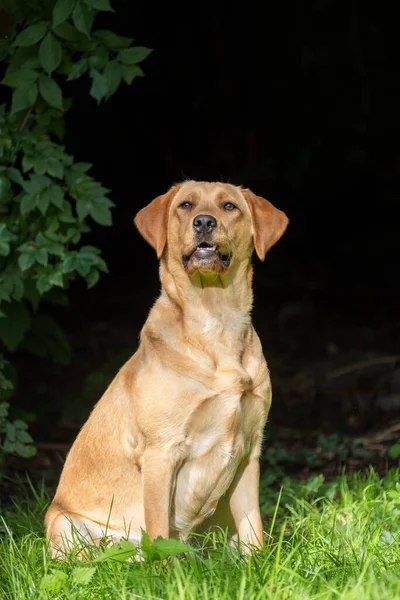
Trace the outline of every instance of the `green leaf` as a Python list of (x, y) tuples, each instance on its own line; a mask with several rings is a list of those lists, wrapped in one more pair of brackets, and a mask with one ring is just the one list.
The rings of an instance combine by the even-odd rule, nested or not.
[(42, 294), (49, 291), (50, 290), (52, 286), (48, 279), (47, 275), (41, 275), (37, 280), (36, 284), (38, 291)]
[(85, 173), (92, 167), (92, 163), (85, 163), (75, 163), (66, 171), (65, 175), (65, 179), (66, 183), (69, 187), (73, 187), (77, 182), (78, 180), (83, 178)]
[(75, 250), (74, 252), (70, 252), (66, 254), (64, 259), (63, 266), (63, 273), (65, 274), (69, 274), (75, 271), (76, 270), (77, 260), (77, 253)]
[(20, 272), (16, 268), (14, 271), (10, 269), (7, 274), (7, 278), (11, 286), (11, 294), (14, 300), (20, 301), (24, 293), (24, 282), (22, 281)]
[[(4, 300), (8, 302), (11, 300), (11, 296), (13, 285), (8, 274), (3, 273), (0, 277), (0, 301)], [(5, 313), (1, 312), (1, 318), (3, 318)]]
[(37, 452), (35, 447), (31, 445), (26, 445), (28, 446), (25, 446), (23, 458), (30, 458), (36, 455)]
[(86, 585), (90, 583), (96, 571), (96, 567), (87, 568), (81, 567), (77, 567), (72, 570), (71, 574), (73, 581), (81, 585)]
[(83, 221), (87, 216), (89, 213), (91, 202), (85, 199), (79, 199), (78, 198), (76, 207), (77, 209), (77, 213), (79, 221)]
[[(26, 151), (22, 159), (22, 167), (25, 172), (34, 169), (35, 173), (42, 175), (46, 172), (53, 177), (62, 178), (64, 174), (64, 165), (70, 162), (68, 156), (64, 154), (63, 147), (48, 141), (39, 141), (35, 147), (35, 154), (30, 154)], [(46, 127), (50, 122), (54, 114), (58, 115), (61, 112), (53, 107), (44, 111)]]
[(149, 560), (162, 560), (171, 556), (184, 552), (192, 552), (193, 548), (178, 540), (174, 539), (166, 539), (159, 537), (152, 542), (146, 532), (142, 530), (141, 547), (143, 555)]
[(49, 282), (50, 282), (52, 286), (56, 286), (63, 287), (63, 280), (62, 265), (58, 265), (51, 273), (49, 277)]
[(109, 30), (98, 30), (93, 33), (93, 37), (108, 47), (112, 49), (127, 48), (134, 40), (134, 38), (131, 38), (120, 36)]
[(109, 53), (105, 47), (101, 46), (96, 48), (90, 53), (88, 61), (91, 69), (101, 70), (105, 66), (109, 59)]
[(109, 11), (114, 12), (114, 11), (110, 4), (109, 0), (84, 0), (85, 4), (92, 8), (96, 10), (103, 11)]
[(39, 80), (39, 87), (40, 93), (43, 99), (51, 106), (55, 108), (62, 109), (62, 94), (61, 90), (59, 86), (55, 81), (55, 80), (47, 76), (42, 75)]
[(23, 172), (27, 172), (32, 169), (35, 163), (35, 162), (32, 156), (26, 153), (25, 153), (22, 159), (22, 166)]
[(62, 179), (64, 175), (64, 167), (62, 163), (57, 159), (53, 157), (51, 157), (47, 159), (46, 172), (47, 170), (48, 174), (55, 178), (60, 179)]
[(49, 24), (45, 21), (40, 21), (29, 26), (20, 33), (18, 35), (14, 43), (15, 46), (19, 46), (26, 47), (33, 46), (39, 42), (44, 36), (46, 32)]
[(105, 188), (98, 182), (86, 175), (82, 175), (77, 177), (70, 189), (70, 193), (77, 203), (76, 206), (79, 221), (83, 221), (89, 213), (98, 223), (111, 224), (111, 216), (109, 209), (113, 204), (106, 196), (109, 190)]
[(126, 540), (121, 540), (121, 541), (105, 549), (93, 562), (98, 563), (98, 562), (111, 561), (124, 562), (133, 556), (137, 555), (137, 549), (135, 545), (131, 542)]
[(49, 205), (52, 204), (56, 206), (61, 209), (63, 205), (63, 201), (64, 197), (62, 189), (58, 185), (54, 184), (49, 187), (45, 190), (41, 192), (38, 198), (36, 203), (39, 209), (43, 215), (47, 212)]
[(33, 440), (30, 434), (26, 431), (22, 429), (18, 429), (17, 432), (17, 440), (22, 443), (24, 444), (33, 442)]
[(7, 229), (7, 225), (4, 223), (0, 223), (0, 240), (3, 242), (12, 242), (17, 239), (17, 236), (13, 233)]
[(91, 73), (92, 81), (92, 85), (90, 91), (90, 95), (99, 103), (107, 94), (107, 81), (104, 75), (98, 71), (92, 68)]
[(80, 173), (86, 173), (93, 165), (92, 163), (82, 162), (76, 162), (71, 166), (71, 170)]
[(74, 80), (80, 77), (87, 71), (88, 67), (88, 63), (87, 59), (82, 59), (72, 65), (72, 68), (67, 80), (68, 81)]
[(59, 229), (61, 224), (59, 220), (58, 215), (57, 216), (53, 215), (48, 215), (48, 217), (46, 220), (47, 228), (45, 232), (46, 237), (51, 240), (54, 241), (60, 240), (60, 233)]
[(70, 16), (74, 7), (75, 0), (57, 0), (53, 9), (53, 27), (56, 27), (65, 22)]
[(7, 439), (4, 440), (4, 441), (2, 450), (6, 453), (12, 454), (13, 453), (14, 453), (15, 448), (15, 444), (11, 442)]
[(38, 72), (32, 69), (26, 68), (22, 68), (17, 70), (12, 70), (8, 69), (5, 77), (2, 82), (4, 84), (10, 87), (28, 87), (36, 81), (38, 77)]
[(96, 261), (102, 260), (100, 257), (102, 252), (100, 249), (94, 246), (90, 245), (85, 245), (80, 248), (80, 252), (86, 256), (87, 255), (93, 256), (98, 260)]
[(54, 595), (59, 593), (64, 586), (68, 579), (68, 575), (61, 571), (53, 569), (52, 573), (47, 574), (43, 576), (40, 582), (40, 591), (45, 593)]
[(58, 216), (58, 218), (61, 223), (74, 224), (77, 222), (77, 221), (76, 217), (72, 214), (72, 208), (70, 202), (65, 202), (61, 212)]
[[(7, 402), (0, 402), (0, 421), (7, 418), (8, 415), (9, 405)], [(3, 368), (6, 363), (6, 361), (3, 361)]]
[(40, 45), (39, 50), (39, 60), (41, 65), (46, 72), (50, 74), (58, 67), (62, 59), (63, 52), (60, 44), (53, 34), (49, 32), (43, 40)]
[(122, 69), (120, 64), (117, 60), (112, 60), (106, 64), (103, 74), (106, 80), (107, 86), (107, 98), (111, 96), (115, 93), (119, 86), (121, 82), (122, 76)]
[(62, 245), (56, 242), (50, 238), (43, 235), (44, 234), (40, 232), (36, 235), (35, 242), (37, 246), (45, 248), (47, 252), (56, 256), (60, 256), (63, 254), (64, 248)]
[(24, 62), (22, 66), (23, 68), (30, 69), (37, 69), (40, 67), (39, 60), (37, 54), (37, 49), (35, 45), (34, 47), (28, 48), (21, 48), (18, 50), (28, 50), (33, 51), (36, 53), (35, 54), (26, 60)]
[(12, 443), (16, 441), (17, 439), (17, 434), (16, 429), (14, 424), (10, 422), (6, 422), (5, 435), (6, 436), (8, 441)]
[(10, 252), (10, 248), (9, 244), (5, 243), (0, 241), (0, 256), (8, 256), (8, 255)]
[(110, 209), (104, 206), (98, 205), (92, 206), (89, 211), (90, 216), (99, 224), (104, 226), (108, 226), (112, 225), (112, 217)]
[(81, 276), (86, 278), (88, 276), (91, 269), (90, 266), (84, 263), (81, 263), (78, 261), (76, 268), (77, 271)]
[(49, 177), (42, 175), (38, 175), (34, 174), (36, 175), (31, 175), (29, 180), (23, 180), (22, 185), (23, 189), (29, 194), (37, 194), (49, 187), (51, 183), (51, 179)]
[(44, 175), (47, 169), (47, 160), (44, 156), (40, 156), (36, 158), (34, 166), (34, 170), (36, 174), (40, 175)]
[(128, 85), (130, 85), (135, 78), (139, 76), (140, 77), (144, 76), (144, 73), (140, 66), (134, 65), (128, 66), (130, 65), (123, 65), (122, 70), (123, 78)]
[(95, 14), (93, 10), (79, 0), (77, 2), (73, 10), (72, 16), (74, 24), (77, 30), (84, 34), (89, 38), (90, 38), (91, 29), (92, 27)]
[(17, 302), (13, 302), (10, 304), (2, 304), (2, 308), (6, 318), (0, 318), (0, 338), (8, 350), (12, 352), (16, 349), (21, 342), (30, 325), (31, 319), (30, 314), (24, 304)]
[(14, 443), (14, 449), (15, 453), (24, 458), (29, 458), (35, 455), (36, 454), (36, 450), (33, 445), (32, 447), (31, 445), (26, 445), (18, 441)]
[(85, 278), (88, 276), (91, 269), (90, 265), (84, 262), (80, 262), (79, 260), (79, 256), (78, 254), (76, 266), (76, 270), (81, 276)]
[(10, 180), (20, 185), (22, 184), (22, 176), (19, 170), (13, 167), (11, 167), (7, 169), (7, 174)]
[(64, 194), (62, 188), (58, 185), (54, 185), (49, 189), (49, 193), (51, 194), (50, 200), (51, 198), (51, 203), (55, 206), (60, 209), (62, 209), (64, 201)]
[[(14, 70), (22, 68), (36, 68), (39, 66), (37, 57), (37, 53), (38, 49), (36, 45), (29, 47), (20, 47), (15, 50), (13, 54), (12, 62), (12, 66), (9, 66)], [(36, 58), (36, 65), (35, 63)]]
[(28, 429), (28, 426), (26, 422), (25, 422), (20, 419), (16, 419), (13, 423), (14, 427), (18, 430), (24, 430), (24, 431)]
[(149, 536), (146, 531), (142, 530), (141, 541), (140, 545), (142, 550), (145, 554), (150, 550), (152, 543)]
[(20, 206), (20, 212), (22, 216), (26, 216), (28, 214), (35, 208), (36, 204), (36, 196), (32, 194), (25, 194), (22, 198)]
[(184, 543), (178, 540), (174, 539), (166, 539), (159, 537), (152, 542), (152, 551), (154, 557), (158, 555), (159, 559), (163, 559), (183, 552), (190, 552), (194, 550), (191, 547)]
[(38, 194), (36, 201), (36, 204), (43, 216), (45, 215), (47, 211), (50, 204), (50, 198), (49, 189), (48, 189)]
[(18, 259), (18, 265), (22, 272), (26, 271), (27, 270), (34, 264), (35, 260), (35, 258), (33, 252), (21, 253)]
[(0, 255), (5, 256), (9, 255), (10, 249), (10, 243), (16, 239), (16, 235), (9, 231), (5, 223), (0, 223)]
[(31, 108), (36, 101), (38, 92), (38, 88), (36, 83), (26, 86), (21, 86), (15, 89), (12, 99), (11, 114), (24, 110)]
[(74, 42), (79, 42), (86, 39), (86, 38), (78, 29), (68, 22), (65, 22), (58, 26), (53, 29), (53, 33), (62, 39), (67, 41)]
[[(105, 262), (98, 254), (98, 249), (87, 246), (83, 246), (78, 252), (74, 251), (66, 254), (63, 266), (63, 273), (68, 274), (77, 271), (81, 276), (86, 277), (90, 288), (98, 281), (99, 275), (97, 269), (107, 272), (107, 267)], [(98, 267), (94, 270), (92, 267)]]
[(134, 46), (136, 47), (129, 48), (122, 50), (118, 53), (117, 59), (126, 65), (130, 65), (137, 64), (141, 62), (148, 57), (152, 50), (148, 48), (139, 46)]
[(92, 269), (89, 273), (86, 279), (88, 286), (89, 289), (95, 286), (98, 281), (99, 281), (100, 275), (98, 270), (94, 269)]

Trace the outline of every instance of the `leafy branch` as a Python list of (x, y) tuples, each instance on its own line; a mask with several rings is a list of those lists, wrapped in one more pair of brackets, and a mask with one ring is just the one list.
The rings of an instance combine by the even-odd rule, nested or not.
[(11, 352), (21, 348), (40, 356), (49, 356), (61, 363), (68, 362), (70, 353), (68, 343), (60, 327), (52, 318), (43, 313), (42, 301), (66, 304), (68, 284), (77, 277), (85, 279), (89, 288), (94, 286), (107, 267), (99, 249), (89, 245), (82, 245), (82, 236), (89, 232), (93, 222), (103, 226), (112, 225), (110, 191), (90, 175), (91, 163), (75, 162), (62, 143), (65, 131), (65, 114), (73, 102), (67, 95), (69, 82), (82, 77), (90, 77), (90, 94), (98, 103), (111, 97), (124, 81), (129, 86), (136, 77), (144, 76), (139, 64), (152, 52), (147, 48), (133, 45), (133, 39), (121, 36), (110, 30), (97, 30), (92, 27), (98, 12), (113, 10), (108, 0), (9, 0), (7, 9), (11, 15), (10, 28), (7, 38), (0, 41), (0, 60), (6, 67), (2, 85), (9, 88), (9, 102), (0, 106), (0, 351)]

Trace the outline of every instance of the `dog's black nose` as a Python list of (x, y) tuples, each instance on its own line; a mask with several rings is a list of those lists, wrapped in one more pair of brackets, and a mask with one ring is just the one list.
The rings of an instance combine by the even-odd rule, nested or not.
[(216, 228), (217, 222), (215, 218), (210, 215), (199, 215), (194, 218), (193, 223), (193, 229), (198, 233), (204, 234), (213, 232), (211, 231)]

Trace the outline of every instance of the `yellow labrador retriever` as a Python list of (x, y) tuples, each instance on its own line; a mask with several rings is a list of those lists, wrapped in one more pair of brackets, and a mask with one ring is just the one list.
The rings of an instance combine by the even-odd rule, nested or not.
[(76, 439), (66, 460), (56, 494), (46, 514), (47, 533), (54, 555), (72, 548), (75, 531), (97, 543), (105, 536), (117, 541), (122, 537), (139, 542), (143, 528), (153, 540), (156, 536), (185, 538), (192, 531), (201, 531), (215, 523), (227, 529), (247, 549), (264, 544), (259, 505), (259, 458), (263, 432), (271, 402), (271, 384), (260, 341), (251, 324), (252, 294), (252, 254), (254, 249), (261, 260), (286, 229), (288, 218), (270, 203), (246, 189), (228, 184), (187, 181), (173, 187), (140, 211), (135, 218), (136, 227), (160, 258), (161, 295), (154, 305), (142, 330), (138, 351), (121, 369), (95, 408)]

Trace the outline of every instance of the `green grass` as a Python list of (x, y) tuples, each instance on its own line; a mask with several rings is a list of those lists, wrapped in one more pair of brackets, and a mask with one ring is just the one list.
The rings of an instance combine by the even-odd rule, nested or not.
[(304, 482), (285, 480), (279, 504), (277, 495), (262, 487), (262, 506), (265, 513), (266, 547), (246, 560), (228, 546), (221, 533), (211, 534), (196, 541), (190, 551), (160, 562), (154, 552), (141, 562), (108, 560), (104, 551), (92, 550), (93, 559), (83, 563), (72, 556), (60, 563), (51, 559), (43, 538), (42, 517), (48, 499), (43, 492), (3, 513), (0, 538), (0, 597), (4, 600), (44, 599), (51, 598), (76, 600), (101, 599), (197, 599), (208, 600), (261, 599), (292, 600), (321, 599), (371, 600), (400, 599), (400, 497), (399, 470), (391, 470), (383, 479), (372, 471), (363, 476), (342, 477), (326, 485), (321, 477), (314, 477)]

